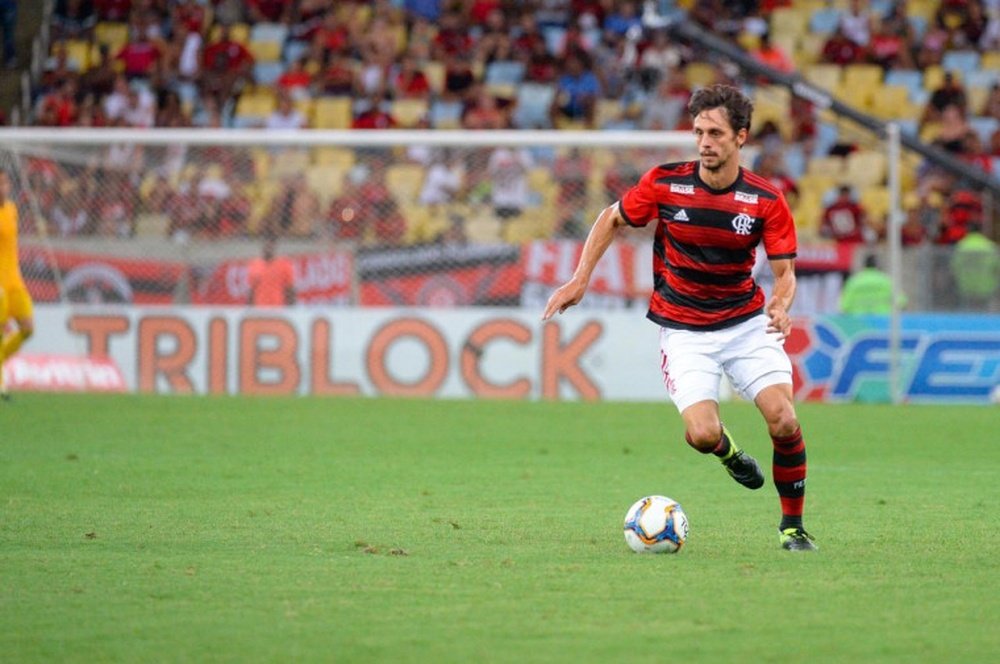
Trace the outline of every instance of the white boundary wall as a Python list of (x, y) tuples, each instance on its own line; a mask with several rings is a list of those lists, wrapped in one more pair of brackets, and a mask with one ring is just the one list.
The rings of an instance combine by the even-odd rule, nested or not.
[(667, 400), (659, 368), (658, 327), (645, 319), (641, 311), (599, 312), (575, 310), (542, 324), (539, 311), (520, 308), (433, 309), (417, 308), (304, 308), (273, 309), (173, 307), (169, 308), (132, 307), (122, 308), (41, 305), (36, 308), (36, 334), (22, 352), (27, 355), (107, 356), (121, 369), (127, 389), (164, 394), (292, 394), (477, 398)]

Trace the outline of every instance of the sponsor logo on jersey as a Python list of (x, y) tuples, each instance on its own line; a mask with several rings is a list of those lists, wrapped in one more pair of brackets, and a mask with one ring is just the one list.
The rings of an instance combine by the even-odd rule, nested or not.
[(758, 194), (754, 194), (738, 191), (737, 190), (734, 194), (735, 201), (751, 204), (758, 204)]
[(676, 221), (690, 221), (685, 209), (681, 209), (674, 215), (673, 219)]
[(735, 232), (739, 235), (749, 235), (751, 234), (754, 221), (754, 217), (744, 213), (742, 213), (733, 218), (732, 223)]
[(694, 195), (694, 185), (681, 184), (671, 183), (669, 189), (671, 193), (676, 193), (690, 195)]

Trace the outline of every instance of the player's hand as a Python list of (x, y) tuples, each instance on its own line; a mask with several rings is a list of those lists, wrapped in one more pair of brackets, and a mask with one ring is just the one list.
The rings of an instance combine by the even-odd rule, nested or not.
[(782, 342), (789, 336), (791, 329), (791, 320), (783, 304), (773, 297), (766, 307), (766, 312), (770, 320), (766, 331), (769, 333), (774, 333), (780, 336)]
[(581, 300), (585, 293), (587, 285), (579, 282), (574, 279), (561, 286), (551, 295), (549, 299), (541, 320), (547, 320), (557, 313), (562, 313), (568, 308), (576, 304)]

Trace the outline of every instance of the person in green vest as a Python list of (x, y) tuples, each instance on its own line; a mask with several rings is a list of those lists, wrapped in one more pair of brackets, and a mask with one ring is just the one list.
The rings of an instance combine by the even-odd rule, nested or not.
[[(840, 301), (840, 309), (843, 314), (879, 314), (886, 315), (890, 314), (892, 309), (893, 287), (891, 279), (886, 273), (879, 269), (877, 257), (873, 254), (869, 254), (865, 259), (863, 269), (852, 274), (845, 282), (841, 292)], [(900, 294), (899, 302), (900, 308), (905, 307), (906, 299), (905, 294)]]
[(967, 234), (955, 244), (951, 258), (951, 270), (962, 309), (988, 310), (992, 299), (1000, 286), (1000, 253), (995, 242), (983, 234), (981, 224), (975, 223), (969, 225)]

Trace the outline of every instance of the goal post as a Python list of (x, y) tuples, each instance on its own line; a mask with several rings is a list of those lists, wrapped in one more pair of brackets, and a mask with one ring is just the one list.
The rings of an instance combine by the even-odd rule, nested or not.
[[(245, 263), (261, 254), (262, 239), (275, 238), (279, 251), (294, 258), (299, 304), (519, 305), (529, 293), (539, 293), (523, 283), (521, 247), (534, 242), (580, 242), (596, 215), (654, 164), (693, 158), (694, 137), (688, 132), (603, 131), (323, 131), (82, 129), (21, 128), (0, 130), (0, 167), (9, 172), (21, 218), (22, 271), (37, 302), (225, 305), (246, 303)], [(636, 296), (631, 274), (624, 282), (600, 287), (593, 297), (595, 305)]]

